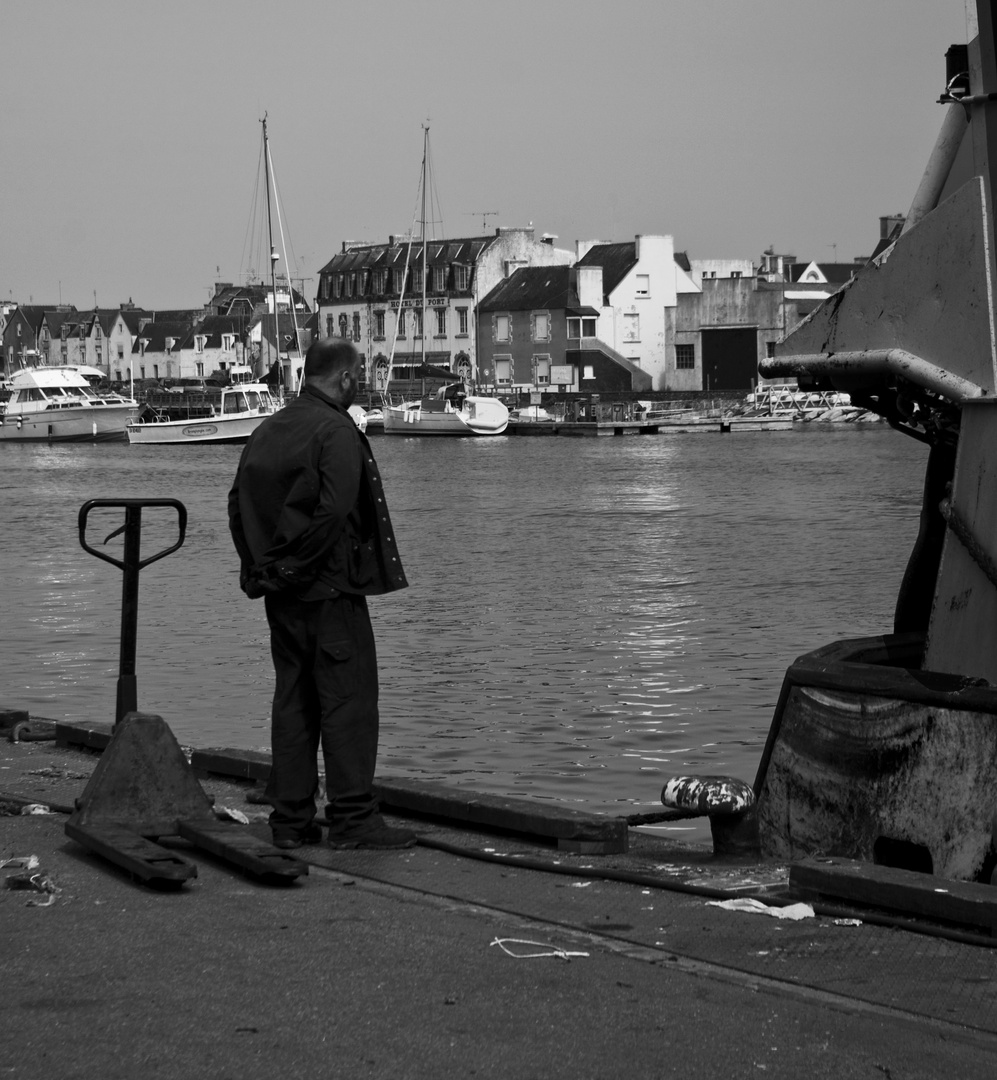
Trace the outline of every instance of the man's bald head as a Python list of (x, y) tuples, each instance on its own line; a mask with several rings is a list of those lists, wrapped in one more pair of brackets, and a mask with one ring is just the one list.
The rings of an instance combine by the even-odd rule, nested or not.
[(314, 385), (347, 408), (354, 400), (359, 383), (361, 359), (352, 342), (344, 338), (326, 338), (314, 341), (306, 353), (304, 371), (306, 383)]

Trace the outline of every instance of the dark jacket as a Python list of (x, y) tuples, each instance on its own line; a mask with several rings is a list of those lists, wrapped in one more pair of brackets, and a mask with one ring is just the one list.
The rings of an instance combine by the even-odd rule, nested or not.
[(325, 599), (340, 592), (369, 595), (395, 590), (407, 585), (395, 542), (379, 473), (369, 443), (347, 412), (324, 393), (307, 384), (298, 398), (259, 425), (244, 448), (228, 502), (230, 530), (242, 563), (241, 586), (251, 598), (286, 590), (305, 600)]

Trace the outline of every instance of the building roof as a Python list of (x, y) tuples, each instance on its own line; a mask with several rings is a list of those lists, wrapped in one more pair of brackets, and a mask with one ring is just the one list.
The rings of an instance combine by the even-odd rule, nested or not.
[[(848, 281), (866, 263), (853, 261), (848, 263), (827, 263), (819, 262), (815, 264), (818, 268), (828, 283), (835, 283), (842, 284)], [(807, 263), (796, 263), (789, 267), (791, 281), (800, 282), (804, 273), (811, 264)]]
[(116, 315), (120, 315), (132, 336), (134, 336), (138, 334), (144, 322), (148, 322), (153, 320), (154, 313), (146, 310), (133, 308), (119, 310)]
[[(320, 274), (349, 272), (360, 269), (369, 270), (392, 267), (404, 267), (407, 258), (410, 266), (422, 265), (422, 240), (417, 238), (411, 241), (392, 238), (390, 243), (363, 245), (355, 244), (347, 245), (345, 250), (336, 254), (321, 270)], [(474, 265), (485, 249), (495, 242), (497, 236), (426, 240), (426, 260), (428, 267), (440, 264), (448, 265), (453, 263)]]
[(173, 338), (171, 352), (178, 352), (182, 343), (191, 331), (191, 323), (187, 320), (174, 321), (166, 320), (156, 320), (145, 325), (141, 332), (140, 337), (136, 338), (132, 348), (133, 353), (141, 353), (140, 342), (145, 342), (146, 352), (166, 352), (166, 338)]
[(479, 311), (541, 310), (555, 310), (578, 306), (579, 300), (575, 283), (577, 277), (570, 266), (522, 267), (496, 285), (479, 304)]
[(636, 241), (629, 241), (620, 243), (596, 244), (577, 262), (576, 266), (601, 266), (603, 270), (603, 287), (607, 306), (611, 294), (627, 274), (637, 263)]
[(63, 323), (68, 322), (72, 325), (77, 325), (79, 321), (79, 315), (74, 306), (45, 310), (43, 316), (52, 337), (60, 337)]
[[(216, 283), (216, 291), (206, 306), (217, 315), (250, 314), (259, 308), (268, 309), (269, 299), (272, 289), (269, 283), (261, 282), (241, 285), (222, 283)], [(292, 302), (306, 312), (311, 311), (303, 296), (291, 286)], [(278, 296), (286, 292), (287, 286), (278, 284), (277, 289)]]

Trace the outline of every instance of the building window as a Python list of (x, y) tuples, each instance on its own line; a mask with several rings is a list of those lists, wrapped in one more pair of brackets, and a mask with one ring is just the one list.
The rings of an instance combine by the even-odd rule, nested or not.
[(650, 297), (649, 279), (649, 275), (645, 274), (637, 274), (636, 279), (635, 296), (642, 298)]
[(731, 274), (732, 279), (739, 279), (743, 276), (741, 271), (733, 271)]
[(678, 344), (675, 346), (676, 354), (676, 368), (679, 370), (695, 370), (695, 348), (694, 344)]
[(470, 267), (464, 265), (454, 264), (454, 289), (460, 291), (465, 291), (469, 289), (470, 285)]
[(339, 298), (342, 294), (342, 275), (335, 275), (333, 278), (333, 292), (332, 294), (334, 298)]
[(140, 368), (140, 378), (145, 380), (146, 374), (146, 369), (143, 364)]
[[(204, 335), (195, 335), (195, 353), (203, 353), (206, 339)], [(172, 339), (167, 339), (166, 344), (166, 350), (167, 354), (171, 350), (173, 343)]]
[(415, 325), (414, 330), (414, 338), (421, 338), (423, 335), (423, 312), (420, 310), (414, 310), (414, 321)]
[(512, 382), (512, 356), (495, 356), (495, 379), (497, 384), (503, 385), (510, 385)]
[(433, 291), (442, 292), (446, 290), (447, 282), (447, 273), (448, 267), (445, 265), (433, 267)]
[(493, 324), (494, 330), (494, 340), (497, 342), (506, 342), (511, 340), (511, 317), (508, 315), (495, 315)]
[(335, 333), (335, 316), (329, 314), (326, 318), (326, 337), (332, 337)]
[(123, 362), (124, 356), (124, 348), (122, 344), (117, 344), (117, 358), (119, 363)]
[(374, 337), (377, 339), (383, 339), (385, 335), (385, 313), (382, 311), (375, 311), (373, 315), (374, 319)]
[(224, 351), (231, 351), (234, 347), (234, 335), (230, 334), (222, 334), (222, 347)]
[(386, 277), (386, 273), (384, 269), (374, 271), (373, 278), (373, 290), (375, 294), (383, 294), (385, 291)]
[(159, 365), (154, 363), (153, 368), (153, 378), (159, 379)]
[(623, 316), (623, 340), (626, 342), (638, 342), (640, 339), (639, 315), (632, 313), (625, 313)]
[(353, 340), (358, 343), (361, 339), (361, 318), (359, 312), (354, 312), (353, 317)]
[(361, 295), (365, 295), (368, 290), (370, 282), (370, 271), (366, 270), (360, 271), (360, 291)]
[(776, 346), (776, 342), (772, 341), (766, 341), (766, 356), (769, 358), (774, 358), (776, 354), (775, 352)]
[(550, 355), (536, 355), (533, 357), (534, 369), (534, 383), (539, 386), (550, 384)]
[(203, 362), (196, 362), (195, 366), (196, 372), (197, 377), (203, 378), (204, 374), (204, 366)]
[(447, 312), (445, 308), (438, 308), (436, 311), (436, 336), (441, 337), (445, 337), (447, 332), (446, 319)]
[(346, 338), (348, 337), (348, 333), (349, 321), (348, 316), (344, 313), (340, 313), (338, 322), (339, 328), (339, 333), (341, 337)]
[(411, 290), (415, 293), (421, 293), (423, 286), (423, 271), (421, 267), (415, 267), (412, 271), (412, 281)]
[(532, 341), (545, 342), (550, 340), (550, 323), (549, 314), (545, 312), (537, 312), (532, 315)]
[(468, 336), (468, 308), (458, 308), (456, 309), (458, 321), (458, 336)]
[(406, 334), (406, 313), (404, 309), (398, 312), (397, 327), (397, 336), (400, 338), (405, 338)]
[(596, 337), (596, 326), (597, 320), (594, 318), (573, 318), (567, 318), (567, 338), (592, 338)]
[(595, 376), (594, 365), (585, 365), (583, 369), (582, 380), (594, 380)]

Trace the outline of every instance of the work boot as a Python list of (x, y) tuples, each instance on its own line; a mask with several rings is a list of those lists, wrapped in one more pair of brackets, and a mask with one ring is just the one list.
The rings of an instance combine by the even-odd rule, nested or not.
[(272, 828), (273, 846), (286, 850), (291, 850), (299, 848), (304, 845), (314, 845), (322, 842), (322, 831), (320, 825), (312, 823), (303, 829), (298, 829), (288, 826), (276, 826)]
[(388, 826), (380, 815), (376, 813), (358, 822), (339, 822), (330, 825), (328, 844), (332, 849), (358, 849), (389, 850), (409, 848), (417, 843), (417, 835), (409, 830)]

